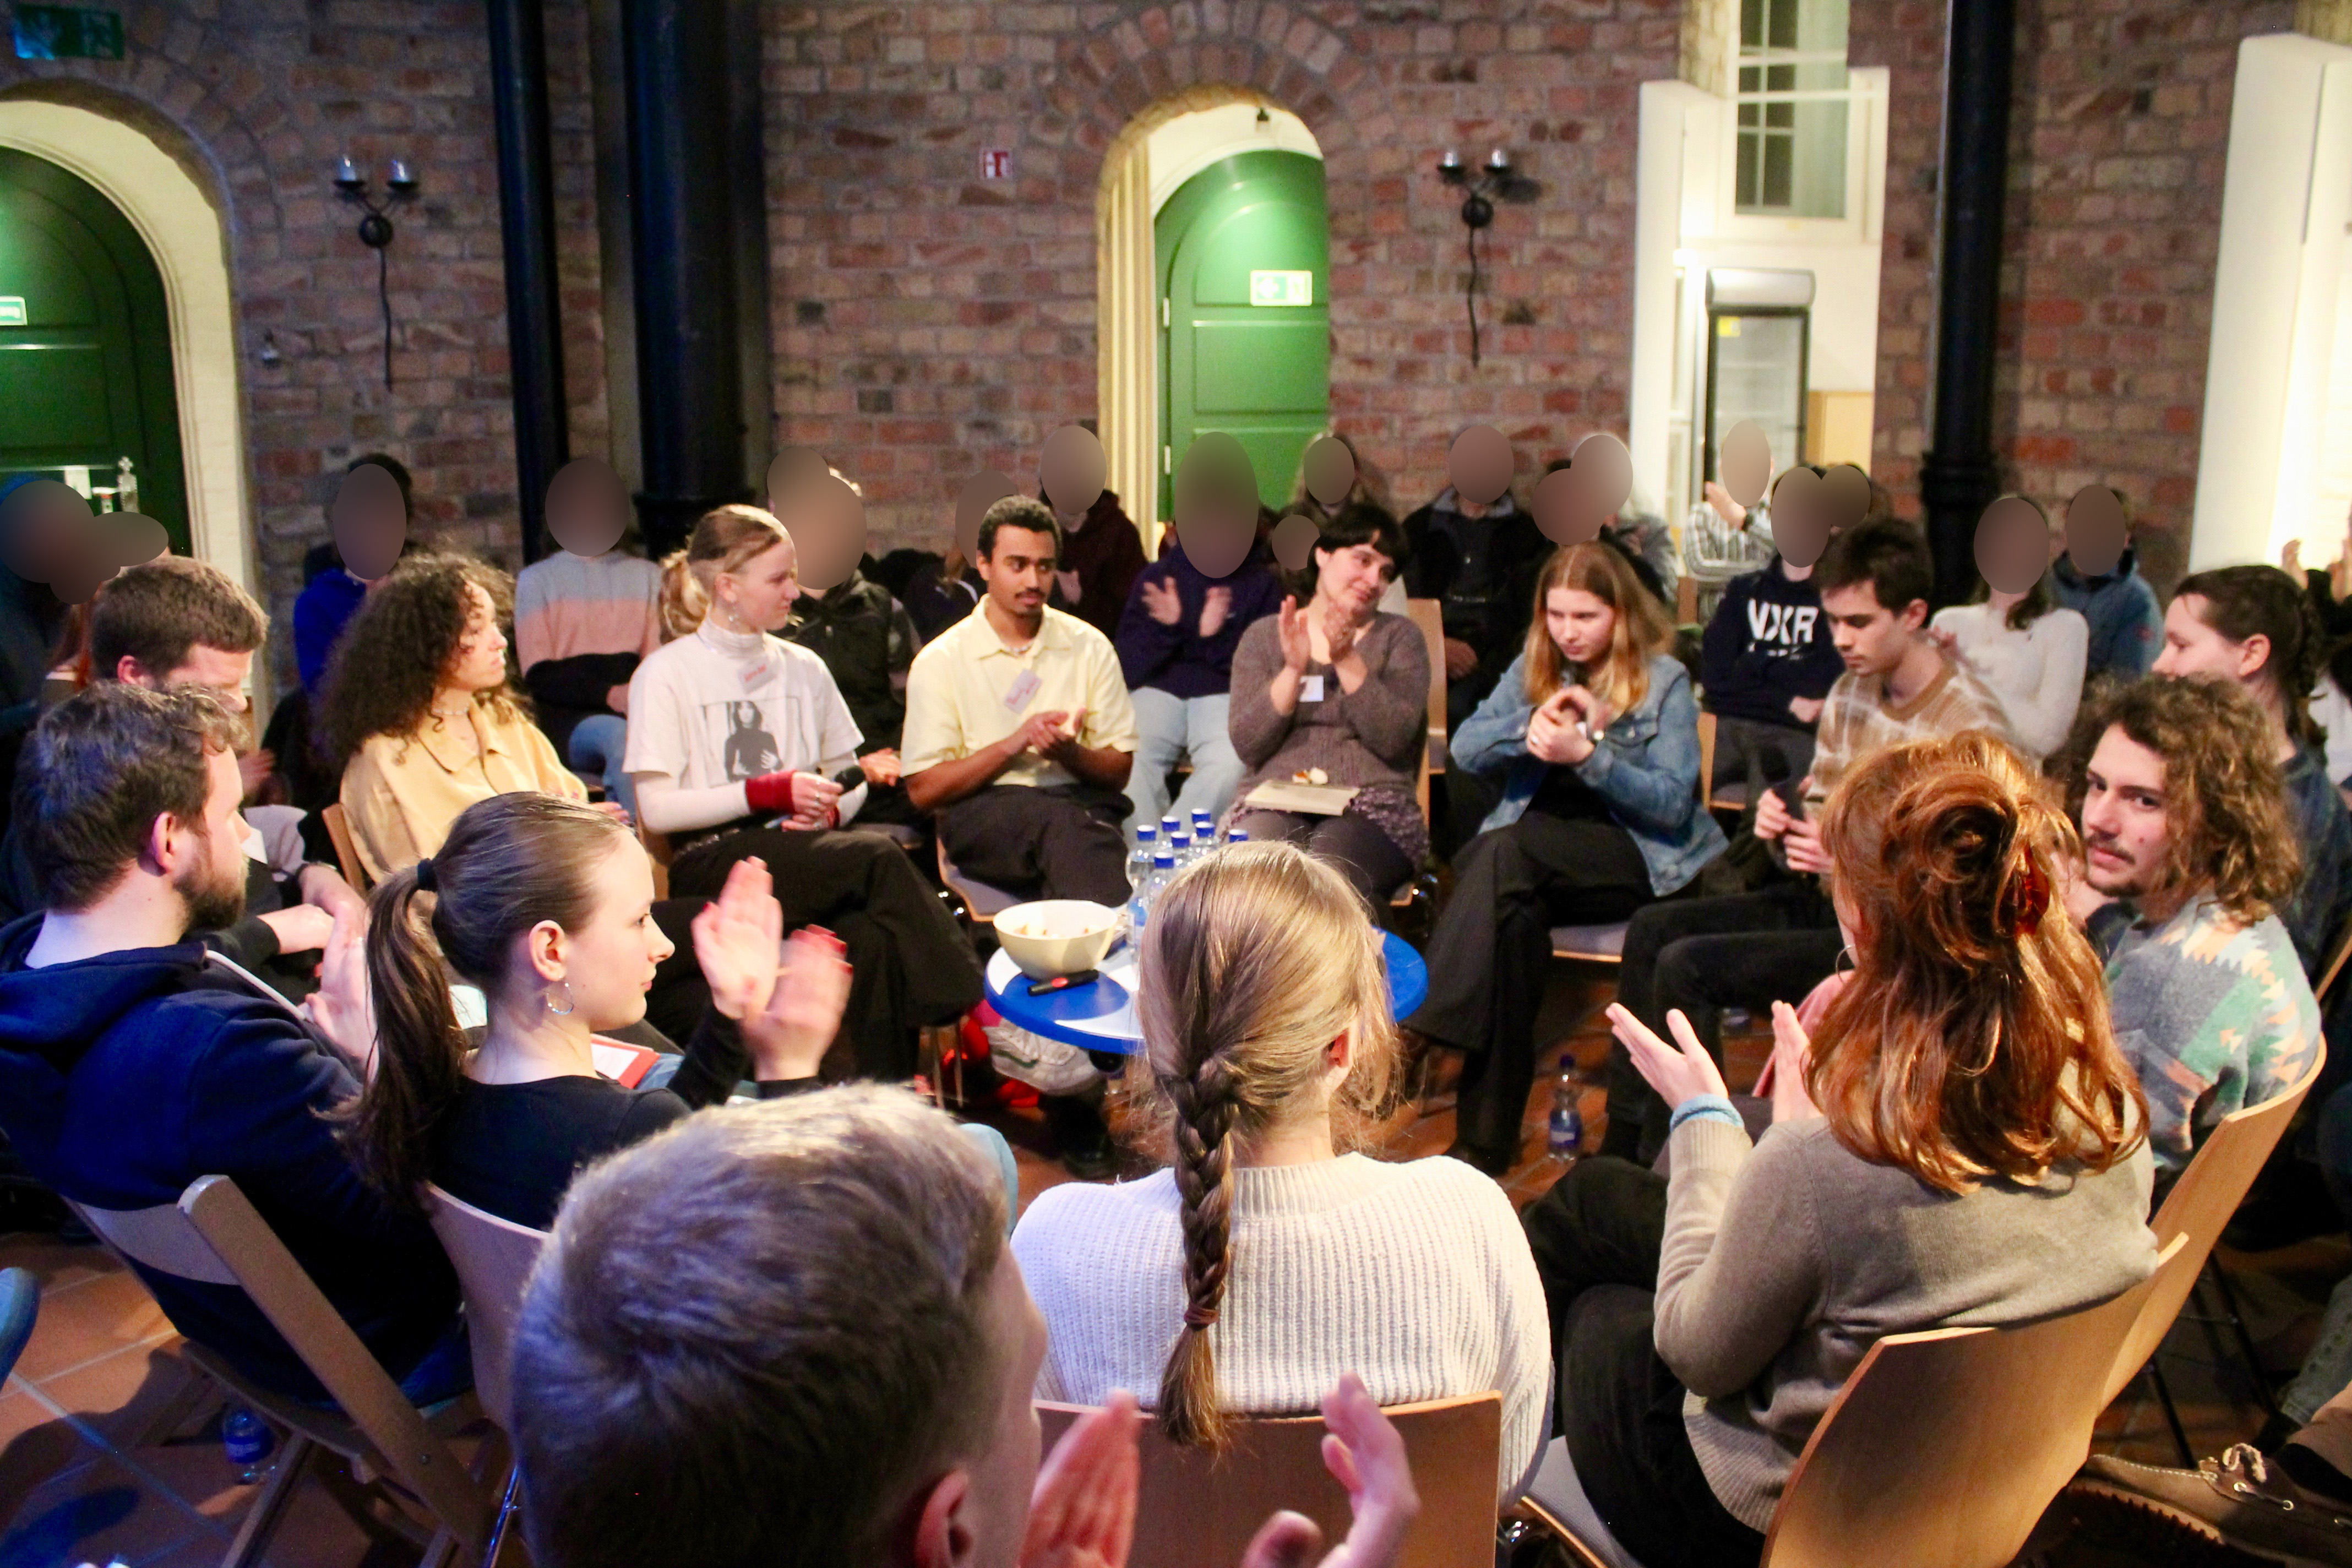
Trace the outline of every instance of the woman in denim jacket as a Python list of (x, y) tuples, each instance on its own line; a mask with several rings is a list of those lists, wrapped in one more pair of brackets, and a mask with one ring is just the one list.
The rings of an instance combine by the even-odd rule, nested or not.
[(1701, 802), (1696, 703), (1685, 668), (1665, 652), (1673, 629), (1619, 552), (1594, 542), (1559, 549), (1541, 573), (1527, 647), (1451, 742), (1455, 765), (1478, 773), (1504, 769), (1505, 796), (1455, 861), (1456, 885), (1429, 945), (1430, 995), (1406, 1026), (1465, 1053), (1453, 1154), (1495, 1174), (1513, 1165), (1534, 1068), (1534, 1031), (1556, 924), (1598, 924), (1626, 920), (1643, 904), (1681, 891), (1727, 842)]

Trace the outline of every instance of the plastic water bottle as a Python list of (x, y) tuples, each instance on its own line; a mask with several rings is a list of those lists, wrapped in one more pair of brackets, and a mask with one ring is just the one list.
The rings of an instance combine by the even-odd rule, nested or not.
[(1191, 864), (1194, 857), (1192, 837), (1180, 826), (1173, 836), (1166, 841), (1167, 848), (1172, 856), (1175, 868), (1180, 870)]
[(1225, 840), (1228, 847), (1245, 843), (1249, 841), (1249, 837), (1246, 832), (1237, 827), (1227, 830)]
[(1192, 837), (1200, 853), (1205, 854), (1215, 847), (1218, 842), (1213, 816), (1210, 812), (1197, 810), (1192, 814)]
[(240, 1405), (228, 1408), (222, 1416), (221, 1430), (226, 1454), (232, 1464), (241, 1468), (240, 1481), (250, 1485), (258, 1480), (262, 1463), (275, 1447), (275, 1435), (270, 1426), (251, 1410)]
[(1136, 841), (1127, 858), (1126, 870), (1131, 891), (1139, 888), (1149, 877), (1156, 847), (1156, 830), (1150, 824), (1140, 824), (1136, 830)]
[(1562, 1055), (1549, 1121), (1548, 1152), (1551, 1157), (1572, 1164), (1580, 1156), (1584, 1135), (1580, 1100), (1585, 1086), (1571, 1057)]
[(1179, 868), (1173, 852), (1164, 844), (1154, 858), (1152, 873), (1145, 885), (1143, 899), (1147, 918), (1150, 910), (1157, 902), (1168, 885), (1174, 879)]
[(1183, 824), (1181, 818), (1171, 815), (1161, 817), (1159, 828), (1159, 842), (1163, 846), (1171, 843), (1175, 835), (1181, 830)]

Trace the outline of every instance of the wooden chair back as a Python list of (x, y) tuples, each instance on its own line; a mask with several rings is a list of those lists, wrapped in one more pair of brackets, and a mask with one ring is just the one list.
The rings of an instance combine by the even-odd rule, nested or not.
[(365, 892), (373, 884), (358, 855), (345, 812), (340, 803), (331, 803), (322, 808), (320, 815), (333, 847), (344, 879), (353, 889)]
[(2161, 1343), (2195, 1284), (2222, 1231), (2270, 1156), (2325, 1065), (2325, 1046), (2304, 1078), (2272, 1100), (2231, 1112), (2210, 1131), (2149, 1223), (2160, 1246), (2183, 1241), (2188, 1261), (2177, 1279), (2147, 1299), (2141, 1318), (2128, 1331), (2106, 1382), (2107, 1399), (2113, 1400), (2132, 1381)]
[[(1286, 1508), (1316, 1521), (1331, 1545), (1345, 1538), (1351, 1520), (1346, 1494), (1326, 1469), (1319, 1451), (1326, 1429), (1320, 1416), (1244, 1419), (1233, 1425), (1234, 1443), (1221, 1457), (1171, 1445), (1148, 1423), (1140, 1435), (1141, 1475), (1130, 1568), (1188, 1568), (1239, 1562), (1250, 1539), (1271, 1513)], [(1396, 1560), (1399, 1568), (1493, 1568), (1500, 1436), (1500, 1395), (1488, 1394), (1391, 1407), (1386, 1413), (1404, 1439), (1422, 1507)], [(1047, 1450), (1086, 1410), (1083, 1406), (1038, 1402)]]
[(2334, 955), (2315, 988), (2315, 998), (2321, 1003), (2324, 1011), (2327, 997), (2346, 967), (2347, 957), (2352, 957), (2352, 921), (2347, 921), (2340, 940), (2334, 951)]
[(1906, 1568), (2000, 1568), (2015, 1559), (2050, 1503), (2084, 1461), (2116, 1348), (2149, 1298), (2180, 1273), (2186, 1247), (2176, 1238), (2143, 1284), (2099, 1306), (2015, 1329), (1953, 1328), (1888, 1336), (1877, 1341), (1815, 1428), (1789, 1481), (1768, 1535), (1763, 1568), (1843, 1568), (1860, 1563), (1902, 1563)]
[(670, 897), (670, 870), (675, 852), (668, 835), (646, 828), (641, 819), (636, 822), (637, 836), (647, 855), (658, 900)]
[[(480, 1557), (494, 1518), (492, 1502), (319, 1289), (229, 1176), (207, 1174), (190, 1184), (177, 1203), (126, 1212), (73, 1206), (114, 1251), (151, 1270), (185, 1279), (242, 1289), (326, 1389), (393, 1478), (427, 1509), (472, 1559)], [(275, 1416), (288, 1402), (264, 1398)], [(300, 1429), (299, 1411), (283, 1416)], [(252, 1397), (256, 1392), (240, 1383), (238, 1392)]]
[(962, 903), (969, 920), (975, 925), (992, 925), (995, 917), (1003, 910), (1024, 901), (1021, 896), (962, 876), (949, 857), (942, 843), (936, 849), (940, 879)]
[(513, 1337), (525, 1284), (547, 1238), (547, 1233), (523, 1226), (470, 1205), (428, 1183), (426, 1194), (429, 1220), (458, 1274), (466, 1306), (476, 1393), (486, 1412), (501, 1429), (511, 1433)]
[(1448, 739), (1447, 687), (1441, 602), (1434, 599), (1407, 599), (1407, 613), (1423, 635), (1430, 668), (1426, 739), (1417, 775), (1416, 795), (1425, 821), (1430, 813), (1430, 781), (1433, 773), (1445, 771)]
[(1701, 765), (1698, 777), (1698, 798), (1703, 811), (1708, 808), (1712, 785), (1717, 742), (1717, 715), (1702, 710), (1697, 718), (1697, 733), (1701, 752)]

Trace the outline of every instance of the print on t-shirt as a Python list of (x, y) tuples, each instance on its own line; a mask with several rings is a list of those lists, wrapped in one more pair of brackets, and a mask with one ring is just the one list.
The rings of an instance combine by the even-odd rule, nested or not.
[[(745, 780), (780, 771), (783, 760), (775, 734), (778, 727), (770, 721), (761, 704), (748, 700), (706, 704), (706, 718), (717, 717), (709, 710), (723, 708), (726, 730), (723, 755), (726, 778), (730, 782)], [(793, 727), (788, 722), (781, 727), (788, 731)]]
[(1820, 612), (1817, 606), (1793, 605), (1750, 598), (1746, 605), (1752, 649), (1771, 658), (1800, 658), (1810, 649)]

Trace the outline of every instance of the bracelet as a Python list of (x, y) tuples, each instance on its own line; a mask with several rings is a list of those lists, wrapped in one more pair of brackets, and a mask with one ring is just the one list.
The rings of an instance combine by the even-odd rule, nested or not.
[(1727, 1097), (1717, 1095), (1698, 1095), (1686, 1100), (1675, 1109), (1670, 1121), (1670, 1134), (1687, 1121), (1703, 1119), (1718, 1121), (1745, 1130), (1745, 1122)]

